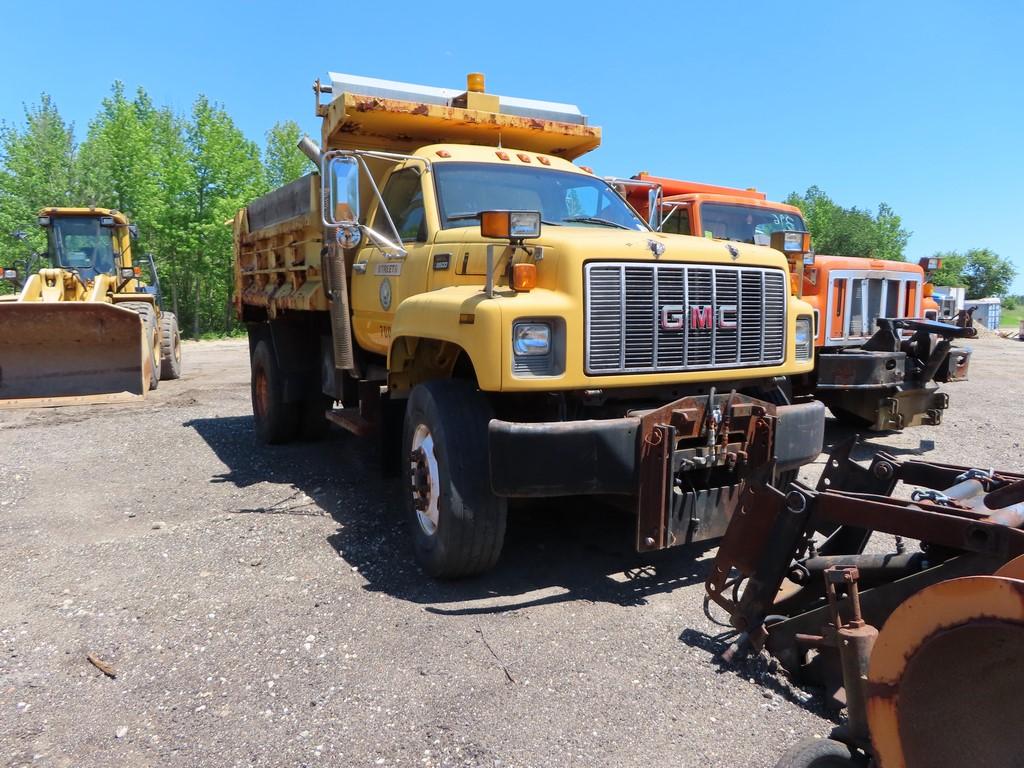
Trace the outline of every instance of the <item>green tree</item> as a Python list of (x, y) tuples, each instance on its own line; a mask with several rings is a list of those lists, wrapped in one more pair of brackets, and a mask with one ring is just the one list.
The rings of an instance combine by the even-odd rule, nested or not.
[(939, 285), (965, 286), (968, 298), (981, 298), (1006, 295), (1016, 275), (1016, 269), (1010, 261), (1001, 257), (989, 249), (970, 249), (964, 253), (954, 252), (936, 252), (935, 257), (942, 259), (942, 268), (935, 273), (933, 280)]
[(787, 203), (799, 207), (803, 213), (816, 251), (823, 254), (902, 260), (911, 233), (902, 228), (900, 217), (884, 202), (879, 205), (876, 213), (854, 207), (846, 208), (838, 205), (820, 188), (812, 186), (802, 195), (793, 192), (787, 199)]
[(173, 311), (178, 312), (177, 290), (182, 272), (177, 263), (190, 218), (185, 194), (190, 184), (190, 170), (184, 138), (184, 124), (168, 109), (156, 109), (146, 92), (139, 87), (133, 100), (128, 100), (122, 83), (116, 81), (89, 126), (89, 130), (77, 156), (84, 195), (89, 202), (124, 211), (138, 227), (140, 235), (132, 247), (137, 260), (147, 251), (154, 254), (166, 301), (171, 300)]
[(232, 321), (233, 272), (232, 267), (232, 231), (229, 223), (239, 208), (266, 191), (266, 180), (258, 147), (243, 136), (223, 107), (200, 95), (194, 103), (190, 120), (184, 133), (190, 171), (190, 183), (185, 195), (191, 214), (185, 241), (189, 250), (183, 262), (189, 266), (183, 287), (191, 300), (183, 304), (184, 319), (190, 321), (194, 336), (204, 328), (217, 328), (230, 332)]
[[(0, 255), (11, 258), (23, 269), (30, 252), (45, 250), (45, 236), (36, 223), (38, 209), (48, 206), (75, 204), (75, 144), (72, 126), (64, 121), (50, 96), (43, 93), (37, 106), (25, 106), (23, 126), (0, 124)], [(16, 231), (23, 232), (28, 236), (23, 242), (9, 237)], [(0, 282), (7, 291), (10, 285)]]
[(126, 98), (123, 82), (113, 83), (111, 95), (102, 101), (99, 112), (93, 119), (78, 154), (82, 190), (87, 202), (126, 212), (142, 229), (150, 225), (159, 205), (159, 165), (153, 145), (151, 120), (154, 110), (147, 94), (140, 87), (134, 100)]
[(312, 162), (296, 147), (302, 136), (301, 128), (293, 121), (275, 122), (275, 124), (266, 135), (265, 163), (267, 182), (270, 188), (277, 188), (297, 179), (313, 170)]

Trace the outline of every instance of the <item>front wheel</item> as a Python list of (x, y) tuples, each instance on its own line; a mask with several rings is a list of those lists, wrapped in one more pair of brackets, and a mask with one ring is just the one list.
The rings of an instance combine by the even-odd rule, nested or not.
[(486, 397), (470, 382), (454, 380), (437, 380), (418, 385), (413, 390), (407, 404), (403, 432), (403, 455), (407, 464), (405, 487), (407, 518), (412, 535), (416, 559), (426, 573), (437, 578), (455, 578), (479, 574), (493, 567), (499, 558), (506, 528), (507, 500), (491, 492), (487, 429), (493, 415)]

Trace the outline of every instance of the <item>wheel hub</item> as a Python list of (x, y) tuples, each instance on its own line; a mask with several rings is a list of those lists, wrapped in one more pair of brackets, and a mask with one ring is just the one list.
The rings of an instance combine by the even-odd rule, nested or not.
[(414, 432), (410, 454), (410, 471), (412, 502), (420, 526), (429, 537), (436, 533), (439, 522), (439, 499), (440, 485), (438, 465), (434, 449), (433, 437), (426, 425), (419, 425)]

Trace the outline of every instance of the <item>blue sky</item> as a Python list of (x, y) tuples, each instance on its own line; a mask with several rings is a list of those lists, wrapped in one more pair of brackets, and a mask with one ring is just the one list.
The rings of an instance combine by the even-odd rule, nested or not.
[(294, 119), (315, 135), (310, 82), (330, 70), (458, 88), (470, 70), (486, 73), (488, 90), (504, 94), (577, 103), (604, 131), (604, 145), (584, 160), (602, 174), (630, 175), (636, 171), (761, 189), (776, 199), (816, 183), (841, 204), (872, 208), (887, 201), (913, 233), (907, 253), (912, 260), (939, 250), (989, 246), (1018, 265), (1015, 293), (1024, 292), (1024, 4), (1009, 2), (666, 2), (647, 5), (597, 2), (353, 3), (306, 5), (265, 2), (86, 3), (54, 1), (44, 6), (3, 0), (4, 42), (0, 49), (0, 120), (20, 121), (23, 104), (49, 92), (80, 137), (114, 79), (146, 88), (156, 102), (186, 111), (198, 92), (222, 103), (250, 137), (259, 141), (275, 120)]

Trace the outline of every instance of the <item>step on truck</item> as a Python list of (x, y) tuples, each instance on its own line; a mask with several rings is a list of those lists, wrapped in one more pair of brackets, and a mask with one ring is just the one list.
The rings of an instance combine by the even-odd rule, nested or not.
[(952, 346), (952, 340), (975, 337), (969, 316), (953, 322), (939, 322), (939, 306), (932, 297), (931, 275), (940, 265), (936, 258), (925, 258), (918, 263), (814, 254), (809, 243), (791, 236), (792, 246), (786, 246), (784, 233), (807, 230), (798, 207), (767, 200), (767, 195), (752, 188), (745, 189), (656, 177), (641, 172), (633, 178), (640, 183), (623, 190), (642, 213), (651, 210), (651, 187), (659, 189), (660, 231), (694, 235), (723, 241), (772, 244), (776, 240), (789, 257), (793, 290), (814, 308), (815, 370), (794, 380), (795, 393), (812, 393), (826, 404), (838, 420), (862, 430), (889, 431), (920, 425), (938, 425), (950, 397), (939, 389), (939, 384), (966, 380), (971, 350)]
[(470, 75), (465, 92), (331, 73), (329, 84), (314, 83), (316, 113), (322, 120), (321, 144), (305, 138), (300, 144), (318, 170), (251, 203), (234, 218), (236, 309), (249, 334), (255, 431), (268, 444), (321, 436), (330, 421), (358, 435), (379, 434), (384, 457), (396, 457), (416, 559), (432, 577), (459, 577), (492, 568), (502, 548), (509, 499), (593, 495), (617, 499), (636, 513), (636, 549), (647, 551), (720, 537), (746, 484), (778, 481), (819, 455), (825, 411), (820, 403), (790, 404), (787, 378), (811, 371), (812, 308), (791, 293), (785, 256), (770, 248), (658, 233), (606, 181), (572, 161), (599, 145), (601, 133), (575, 106), (487, 94), (480, 75)]

